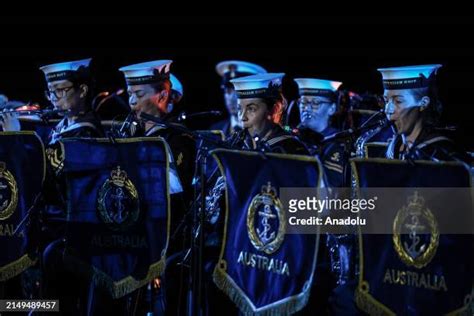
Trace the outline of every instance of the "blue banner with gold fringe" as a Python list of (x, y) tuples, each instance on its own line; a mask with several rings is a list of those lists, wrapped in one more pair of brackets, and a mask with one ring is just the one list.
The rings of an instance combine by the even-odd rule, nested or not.
[[(474, 277), (474, 260), (472, 256), (473, 235), (464, 232), (457, 234), (443, 234), (443, 228), (452, 217), (461, 223), (472, 218), (471, 180), (469, 172), (463, 164), (454, 162), (439, 162), (419, 161), (411, 162), (373, 158), (351, 160), (353, 185), (357, 198), (364, 198), (366, 188), (386, 188), (383, 190), (397, 190), (398, 194), (390, 196), (390, 200), (379, 202), (384, 217), (393, 221), (391, 234), (363, 234), (359, 231), (358, 244), (359, 253), (358, 270), (358, 283), (355, 295), (355, 300), (358, 307), (370, 315), (470, 315), (471, 294)], [(455, 206), (446, 209), (446, 201), (453, 198), (445, 195), (459, 192), (456, 196)]]
[(0, 132), (0, 243), (2, 251), (0, 253), (0, 282), (8, 280), (19, 274), (35, 263), (38, 255), (34, 252), (34, 247), (28, 247), (26, 238), (34, 236), (27, 236), (26, 225), (18, 226), (27, 216), (41, 192), (45, 174), (45, 160), (44, 147), (40, 138), (33, 132)]
[(321, 165), (316, 158), (293, 155), (267, 154), (219, 149), (212, 152), (226, 183), (226, 206), (224, 237), (219, 259), (213, 274), (214, 282), (239, 308), (243, 313), (261, 315), (289, 314), (302, 309), (308, 301), (315, 268), (318, 249), (319, 234), (287, 234), (287, 212), (279, 197), (280, 188), (291, 187), (319, 188), (322, 180)]
[(122, 297), (161, 275), (165, 267), (165, 258), (169, 235), (170, 204), (169, 185), (169, 159), (168, 146), (162, 138), (133, 138), (131, 139), (118, 139), (113, 143), (106, 139), (71, 139), (61, 141), (64, 160), (63, 170), (67, 187), (67, 249), (64, 259), (67, 267), (80, 274), (85, 275), (99, 287), (103, 288), (114, 298)]

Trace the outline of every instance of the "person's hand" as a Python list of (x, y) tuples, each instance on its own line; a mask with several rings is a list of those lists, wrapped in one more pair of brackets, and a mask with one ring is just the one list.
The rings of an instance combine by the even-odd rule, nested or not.
[(21, 127), (20, 122), (18, 116), (19, 116), (17, 112), (3, 112), (5, 113), (0, 113), (0, 126), (2, 127), (3, 131), (20, 131)]

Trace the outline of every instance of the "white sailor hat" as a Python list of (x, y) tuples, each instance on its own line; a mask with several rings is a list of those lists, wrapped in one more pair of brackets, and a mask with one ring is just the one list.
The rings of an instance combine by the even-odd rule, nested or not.
[(432, 64), (430, 65), (420, 65), (399, 67), (383, 68), (379, 68), (378, 71), (381, 72), (383, 79), (383, 83), (384, 89), (389, 90), (412, 89), (428, 87), (433, 82), (438, 69), (443, 66), (440, 64)]
[(262, 74), (267, 72), (264, 68), (258, 65), (249, 62), (234, 60), (228, 60), (218, 63), (216, 66), (216, 71), (222, 78), (222, 86), (224, 87), (230, 80), (241, 77), (257, 74)]
[(276, 97), (281, 91), (282, 79), (285, 74), (283, 73), (267, 73), (263, 74), (260, 74), (243, 77), (231, 80), (230, 82), (234, 85), (238, 99), (256, 98)]
[(127, 85), (137, 85), (155, 83), (169, 78), (169, 73), (172, 60), (157, 60), (121, 67), (119, 70), (123, 72), (127, 83)]
[(170, 73), (170, 79), (172, 86), (172, 90), (176, 91), (178, 93), (182, 96), (184, 94), (184, 90), (182, 85), (180, 81), (179, 81), (177, 77)]
[(74, 76), (74, 73), (78, 71), (81, 67), (85, 68), (89, 67), (91, 61), (91, 57), (87, 59), (79, 60), (67, 62), (58, 63), (46, 65), (39, 68), (44, 72), (45, 76), (47, 82), (50, 82), (62, 80), (67, 80)]
[(339, 88), (341, 86), (342, 82), (311, 78), (297, 78), (293, 80), (298, 84), (299, 92), (300, 96), (321, 96), (331, 98), (335, 97), (336, 92)]

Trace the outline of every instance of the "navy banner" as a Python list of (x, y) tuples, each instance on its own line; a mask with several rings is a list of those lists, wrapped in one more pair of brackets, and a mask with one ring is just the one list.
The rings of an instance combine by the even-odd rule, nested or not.
[[(359, 234), (358, 242), (359, 254), (359, 266), (358, 284), (355, 295), (356, 305), (370, 315), (469, 315), (469, 306), (472, 299), (471, 294), (474, 276), (474, 260), (472, 256), (472, 247), (474, 239), (472, 234), (441, 234), (440, 229), (446, 220), (447, 213), (461, 222), (472, 219), (472, 199), (470, 190), (460, 190), (455, 207), (448, 209), (441, 207), (448, 198), (439, 188), (471, 188), (471, 178), (468, 170), (462, 163), (417, 161), (413, 165), (407, 162), (375, 158), (371, 159), (355, 159), (351, 161), (354, 188), (358, 198), (364, 198), (361, 188), (404, 188), (402, 193), (378, 206), (393, 222), (392, 234), (388, 235)], [(436, 188), (429, 196), (423, 188)]]
[(40, 138), (33, 132), (0, 132), (0, 244), (1, 248), (0, 257), (0, 282), (5, 281), (19, 274), (35, 263), (37, 259), (36, 254), (27, 249), (26, 230), (22, 229), (16, 231), (19, 224), (27, 215), (41, 191), (45, 175), (45, 160), (44, 147)]
[(68, 196), (67, 219), (67, 249), (65, 257), (66, 266), (74, 271), (87, 276), (98, 286), (103, 288), (114, 298), (119, 298), (146, 284), (164, 271), (166, 250), (168, 244), (170, 211), (168, 146), (162, 138), (134, 138), (130, 139), (119, 139), (112, 143), (106, 139), (73, 139), (63, 140), (61, 144), (64, 155), (64, 173), (66, 180)]
[(252, 152), (236, 151), (218, 149), (212, 152), (226, 181), (226, 203), (225, 228), (221, 253), (213, 275), (216, 285), (230, 297), (243, 313), (264, 315), (287, 314), (295, 312), (303, 308), (307, 303), (315, 269), (318, 249), (319, 233), (302, 235), (296, 234), (287, 234), (287, 212), (279, 197), (280, 187), (300, 187), (319, 188), (322, 180), (321, 164), (316, 158), (293, 155), (273, 154), (261, 154)]

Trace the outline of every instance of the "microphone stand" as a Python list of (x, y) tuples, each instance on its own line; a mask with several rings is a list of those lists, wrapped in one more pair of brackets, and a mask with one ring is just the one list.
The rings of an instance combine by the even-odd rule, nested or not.
[[(200, 197), (195, 199), (191, 210), (193, 215), (191, 234), (191, 247), (186, 256), (191, 255), (191, 265), (190, 282), (188, 293), (188, 305), (187, 309), (188, 315), (202, 315), (204, 312), (203, 295), (203, 265), (204, 243), (204, 235), (203, 230), (206, 218), (205, 210), (206, 204), (206, 180), (207, 164), (209, 153), (209, 148), (204, 143), (204, 141), (215, 145), (218, 147), (230, 149), (233, 147), (221, 140), (217, 140), (213, 138), (191, 130), (181, 125), (175, 123), (171, 123), (152, 115), (141, 113), (140, 119), (153, 122), (182, 133), (189, 135), (198, 143), (196, 164), (199, 168), (198, 172), (196, 167), (195, 175), (199, 173), (200, 183)], [(180, 226), (186, 221), (186, 214)], [(195, 197), (197, 191), (195, 186)]]
[(194, 117), (205, 116), (211, 116), (209, 115), (216, 116), (221, 116), (223, 112), (219, 111), (211, 111), (192, 113), (187, 113), (183, 111), (183, 112), (180, 113), (176, 119), (178, 122), (182, 122), (186, 120)]

